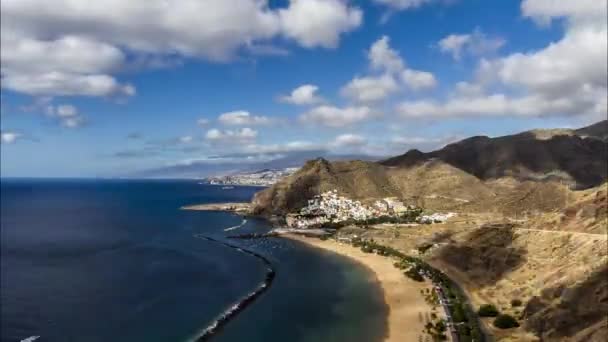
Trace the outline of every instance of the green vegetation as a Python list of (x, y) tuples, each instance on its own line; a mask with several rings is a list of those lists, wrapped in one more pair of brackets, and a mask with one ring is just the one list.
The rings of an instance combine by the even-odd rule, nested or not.
[(433, 245), (432, 243), (428, 243), (421, 246), (417, 247), (417, 249), (420, 254), (424, 254), (426, 251), (432, 247), (433, 247)]
[(516, 319), (513, 317), (507, 314), (499, 314), (494, 321), (493, 325), (498, 328), (502, 329), (506, 329), (518, 327), (520, 326)]
[[(482, 331), (476, 313), (472, 307), (468, 304), (468, 300), (461, 288), (442, 272), (429, 265), (421, 259), (407, 255), (391, 247), (381, 245), (377, 243), (372, 239), (368, 240), (364, 240), (360, 238), (356, 238), (352, 240), (353, 246), (358, 247), (364, 252), (388, 256), (398, 259), (394, 264), (399, 269), (415, 268), (420, 271), (436, 285), (440, 287), (444, 293), (450, 304), (448, 307), (454, 323), (461, 323), (456, 326), (456, 332), (461, 342), (481, 342), (485, 341), (485, 336)], [(437, 295), (435, 291), (430, 291), (429, 296)]]
[(424, 281), (424, 278), (419, 272), (420, 269), (416, 266), (417, 267), (411, 267), (408, 271), (404, 272), (405, 275), (411, 279), (415, 281), (422, 282)]
[[(422, 214), (424, 210), (421, 208), (414, 208), (406, 211), (399, 216), (395, 216), (385, 215), (364, 220), (349, 219), (344, 221), (336, 222), (332, 221), (326, 223), (313, 225), (311, 228), (315, 228), (338, 229), (349, 226), (355, 226), (366, 227), (372, 225), (387, 223), (398, 224), (415, 223)], [(309, 217), (306, 215), (302, 215), (302, 217)]]
[(425, 332), (431, 336), (434, 342), (435, 341), (443, 341), (447, 340), (447, 338), (446, 334), (447, 328), (446, 322), (441, 319), (436, 322), (428, 322), (425, 326)]
[(497, 308), (494, 305), (490, 304), (484, 304), (482, 305), (481, 305), (478, 311), (478, 315), (481, 317), (494, 317), (498, 316), (499, 312)]
[(512, 300), (511, 301), (511, 306), (514, 307), (518, 307), (522, 305), (523, 304), (521, 300), (519, 299), (514, 299)]

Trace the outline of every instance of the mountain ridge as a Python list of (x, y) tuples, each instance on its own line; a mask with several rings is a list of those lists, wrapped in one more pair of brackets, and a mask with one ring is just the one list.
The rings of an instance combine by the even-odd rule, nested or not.
[[(319, 158), (309, 161), (297, 172), (256, 195), (253, 200), (254, 213), (265, 215), (281, 215), (297, 209), (303, 205), (308, 198), (326, 191), (335, 189), (342, 194), (355, 199), (363, 200), (384, 197), (398, 197), (417, 205), (424, 205), (433, 209), (453, 209), (458, 206), (465, 210), (483, 211), (497, 206), (501, 198), (512, 198), (511, 203), (520, 194), (553, 194), (539, 202), (529, 202), (530, 208), (521, 207), (494, 209), (514, 212), (518, 209), (547, 211), (557, 208), (567, 200), (568, 194), (563, 188), (590, 188), (604, 182), (608, 176), (608, 139), (608, 125), (606, 120), (577, 130), (553, 130), (553, 135), (540, 139), (531, 131), (495, 138), (475, 136), (448, 145), (441, 149), (426, 153), (412, 149), (402, 155), (375, 162), (357, 160), (332, 162)], [(444, 198), (459, 198), (468, 201), (450, 205), (449, 201), (432, 201), (427, 197)]]

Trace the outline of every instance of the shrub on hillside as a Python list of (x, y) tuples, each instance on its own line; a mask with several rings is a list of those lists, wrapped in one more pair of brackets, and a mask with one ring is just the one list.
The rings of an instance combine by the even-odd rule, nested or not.
[(405, 275), (411, 279), (415, 281), (422, 282), (424, 281), (424, 277), (419, 273), (419, 268), (417, 267), (411, 267), (408, 271), (404, 272)]
[(490, 304), (483, 304), (485, 305), (481, 305), (478, 311), (478, 315), (481, 317), (495, 317), (499, 314), (498, 310), (494, 305)]
[(520, 326), (516, 319), (513, 317), (507, 314), (499, 314), (494, 321), (493, 325), (498, 328), (502, 329), (506, 329), (518, 327)]
[(518, 307), (522, 305), (522, 301), (519, 299), (515, 299), (511, 300), (511, 306), (514, 307)]

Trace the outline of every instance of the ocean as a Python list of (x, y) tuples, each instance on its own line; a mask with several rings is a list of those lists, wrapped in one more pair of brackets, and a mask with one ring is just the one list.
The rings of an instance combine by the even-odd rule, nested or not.
[(227, 239), (227, 235), (269, 231), (268, 223), (260, 219), (246, 219), (230, 213), (179, 210), (182, 205), (219, 202), (248, 201), (259, 188), (239, 187), (231, 189), (199, 184), (195, 181), (1, 179), (0, 249), (1, 341), (18, 342), (33, 336), (40, 336), (36, 342), (101, 341), (190, 341), (199, 334), (229, 308), (260, 285), (267, 275), (267, 267), (260, 259), (217, 242), (194, 237), (199, 235), (242, 247), (262, 256), (270, 262), (276, 274), (271, 287), (219, 330), (210, 340), (219, 342), (248, 341), (372, 342), (381, 340), (386, 331), (387, 308), (381, 291), (368, 270), (346, 258), (290, 240), (275, 238), (252, 240)]

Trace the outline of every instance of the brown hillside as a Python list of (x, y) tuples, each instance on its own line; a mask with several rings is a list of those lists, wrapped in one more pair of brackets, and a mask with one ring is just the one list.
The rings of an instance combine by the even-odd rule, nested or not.
[(607, 120), (578, 130), (555, 130), (531, 131), (513, 135), (495, 138), (480, 136), (470, 138), (448, 145), (442, 149), (427, 154), (414, 150), (402, 155), (385, 160), (381, 163), (388, 166), (409, 167), (430, 159), (438, 159), (484, 180), (495, 179), (508, 176), (523, 180), (559, 180), (568, 182), (578, 188), (586, 188), (596, 186), (604, 181), (608, 174), (608, 143), (605, 138), (608, 134), (608, 125)]

